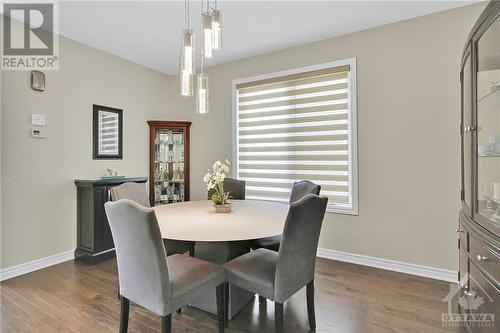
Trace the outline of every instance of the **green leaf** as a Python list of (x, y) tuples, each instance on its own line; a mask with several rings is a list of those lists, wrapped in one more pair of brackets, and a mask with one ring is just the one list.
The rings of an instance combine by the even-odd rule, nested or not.
[(220, 205), (221, 203), (221, 196), (219, 194), (215, 193), (214, 193), (211, 198), (214, 203), (215, 204)]

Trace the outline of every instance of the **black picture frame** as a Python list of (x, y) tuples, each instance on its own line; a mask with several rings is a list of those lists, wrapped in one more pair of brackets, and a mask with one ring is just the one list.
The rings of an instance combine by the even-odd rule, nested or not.
[[(121, 109), (105, 106), (101, 105), (93, 104), (93, 160), (106, 160), (123, 159), (123, 110)], [(118, 152), (115, 154), (104, 154), (99, 152), (99, 144), (100, 146), (99, 137), (99, 112), (102, 111), (110, 113), (114, 113), (118, 115)]]

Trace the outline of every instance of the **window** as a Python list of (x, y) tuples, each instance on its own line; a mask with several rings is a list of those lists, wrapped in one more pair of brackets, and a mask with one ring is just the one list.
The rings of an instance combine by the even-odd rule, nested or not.
[(246, 180), (246, 198), (251, 199), (287, 202), (293, 182), (303, 179), (307, 179), (322, 186), (321, 193), (329, 198), (328, 211), (350, 214), (358, 214), (356, 119), (356, 58), (346, 60), (233, 81), (233, 144), (234, 168), (238, 179)]

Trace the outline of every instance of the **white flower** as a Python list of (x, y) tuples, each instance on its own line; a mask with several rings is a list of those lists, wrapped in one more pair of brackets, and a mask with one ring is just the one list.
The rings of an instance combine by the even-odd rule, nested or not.
[(220, 161), (215, 161), (217, 162), (214, 162), (213, 166), (213, 170), (216, 171), (219, 169), (222, 164)]
[(215, 182), (219, 182), (223, 180), (222, 175), (224, 175), (219, 172), (216, 172), (214, 175), (214, 180)]
[(225, 172), (229, 172), (229, 166), (225, 165), (222, 165), (221, 170), (222, 168), (222, 172), (227, 173)]
[(207, 172), (204, 177), (203, 180), (205, 183), (208, 183), (210, 180), (212, 176), (210, 173), (211, 172)]
[(207, 182), (206, 186), (207, 190), (209, 190), (215, 188), (215, 184), (213, 180), (211, 180)]
[(232, 165), (231, 164), (231, 163), (226, 157), (225, 162), (225, 164), (228, 166)]

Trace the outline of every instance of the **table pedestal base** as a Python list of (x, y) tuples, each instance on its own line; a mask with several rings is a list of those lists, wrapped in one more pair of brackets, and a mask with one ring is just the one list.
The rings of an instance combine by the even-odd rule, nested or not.
[[(232, 241), (230, 242), (196, 242), (195, 249), (195, 257), (221, 265), (237, 257), (249, 252), (250, 249), (248, 241)], [(229, 318), (233, 318), (250, 300), (254, 298), (254, 294), (235, 286), (229, 286)], [(209, 290), (196, 300), (190, 303), (190, 305), (210, 313), (217, 314), (216, 305), (216, 295), (215, 290)]]

